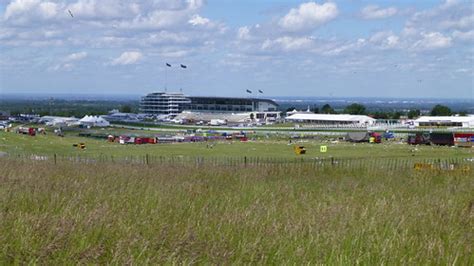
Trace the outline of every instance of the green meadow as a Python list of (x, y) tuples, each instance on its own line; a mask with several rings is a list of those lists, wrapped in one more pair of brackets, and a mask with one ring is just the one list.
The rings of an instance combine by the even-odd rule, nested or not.
[[(113, 156), (117, 158), (128, 156), (142, 156), (146, 155), (155, 156), (241, 157), (286, 158), (290, 159), (299, 158), (327, 158), (331, 157), (340, 158), (365, 158), (369, 159), (382, 158), (470, 158), (474, 156), (473, 150), (460, 148), (437, 146), (420, 146), (416, 147), (398, 142), (385, 142), (381, 144), (375, 144), (361, 143), (355, 144), (342, 141), (334, 142), (327, 140), (292, 140), (291, 144), (286, 140), (258, 135), (248, 142), (230, 141), (223, 141), (188, 143), (130, 145), (121, 145), (117, 143), (111, 143), (101, 139), (78, 137), (78, 133), (70, 133), (63, 137), (58, 137), (53, 134), (30, 136), (12, 133), (0, 132), (0, 150), (10, 154), (43, 155), (80, 156)], [(304, 145), (308, 153), (304, 155), (296, 155), (293, 150), (294, 145)], [(72, 146), (78, 143), (86, 143), (86, 150), (81, 150)], [(321, 153), (319, 147), (327, 145), (327, 153)], [(103, 134), (114, 133), (119, 133), (116, 131), (104, 131)], [(151, 132), (142, 132), (149, 134)]]
[(458, 171), (434, 172), (363, 170), (352, 171), (330, 168), (316, 171), (311, 167), (300, 166), (272, 167), (232, 167), (181, 165), (144, 165), (109, 163), (89, 163), (21, 161), (0, 157), (0, 264), (46, 264), (50, 265), (81, 264), (333, 264), (343, 265), (352, 264), (472, 265), (474, 261), (472, 246), (474, 205), (473, 193), (474, 185), (472, 176)]
[[(412, 146), (397, 142), (378, 144), (357, 144), (331, 141), (327, 138), (289, 143), (287, 139), (257, 135), (247, 142), (223, 141), (208, 143), (193, 143), (122, 145), (99, 139), (80, 137), (75, 132), (59, 138), (53, 134), (31, 136), (2, 132), (0, 136), (0, 151), (10, 156), (0, 156), (0, 264), (42, 264), (53, 265), (86, 264), (336, 264), (413, 264), (472, 265), (474, 261), (472, 246), (474, 219), (474, 183), (472, 162), (468, 170), (460, 167), (414, 170), (412, 160), (438, 159), (448, 162), (453, 159), (468, 165), (474, 149), (430, 146)], [(358, 163), (353, 167), (338, 166), (316, 167), (312, 164), (299, 163), (255, 164), (214, 164), (210, 158), (273, 158), (290, 162), (300, 158), (330, 158), (353, 159), (373, 164)], [(116, 158), (147, 155), (165, 157), (188, 156), (209, 159), (188, 163), (169, 161), (148, 164), (114, 160), (88, 161), (51, 160), (53, 154), (64, 157), (95, 157), (100, 156)], [(307, 147), (307, 155), (297, 155), (292, 151), (295, 144)], [(46, 155), (51, 159), (47, 161), (29, 160), (29, 155)], [(86, 150), (80, 150), (72, 144), (86, 143)], [(322, 145), (329, 147), (326, 153), (319, 152)], [(398, 168), (404, 160), (410, 164)]]

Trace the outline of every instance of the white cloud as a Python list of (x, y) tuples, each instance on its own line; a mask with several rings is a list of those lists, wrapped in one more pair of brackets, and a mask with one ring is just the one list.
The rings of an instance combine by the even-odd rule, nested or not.
[(198, 15), (195, 15), (187, 22), (194, 26), (205, 25), (209, 24), (210, 22), (211, 21), (207, 18), (202, 17)]
[(249, 40), (250, 38), (250, 31), (249, 27), (246, 26), (238, 28), (237, 37), (240, 40)]
[(305, 37), (297, 37), (283, 36), (285, 37), (281, 37), (274, 40), (270, 40), (268, 39), (263, 42), (262, 47), (261, 45), (262, 50), (267, 50), (276, 49), (286, 51), (292, 51), (297, 50), (306, 49), (310, 48), (313, 44), (313, 40), (309, 38)]
[(72, 70), (75, 66), (75, 64), (74, 63), (82, 60), (86, 58), (88, 54), (86, 53), (88, 52), (80, 52), (76, 53), (73, 53), (68, 55), (60, 61), (62, 61), (62, 62), (48, 68), (49, 71), (68, 71)]
[(5, 8), (4, 18), (7, 20), (18, 14), (29, 11), (30, 10), (37, 6), (39, 2), (38, 0), (15, 0), (7, 5), (6, 10)]
[(289, 11), (289, 13), (279, 20), (279, 25), (283, 30), (296, 32), (297, 31), (312, 29), (318, 26), (336, 18), (339, 12), (336, 3), (328, 2), (320, 5), (314, 2), (308, 2), (301, 4), (298, 8), (294, 8)]
[(368, 40), (372, 43), (382, 49), (387, 49), (396, 48), (399, 46), (400, 42), (400, 38), (397, 36), (391, 31), (381, 31), (383, 32), (378, 32), (371, 36), (372, 37)]
[(454, 39), (458, 39), (462, 41), (473, 41), (474, 39), (474, 30), (472, 30), (465, 32), (455, 30), (452, 35)]
[(96, 19), (101, 20), (114, 18), (119, 19), (131, 18), (141, 14), (142, 7), (136, 3), (129, 3), (126, 1), (104, 0), (76, 0), (78, 1), (69, 5), (64, 9), (71, 10), (76, 20), (89, 19)]
[(124, 65), (135, 64), (139, 62), (143, 57), (143, 55), (141, 52), (133, 51), (126, 51), (128, 52), (123, 52), (119, 57), (114, 59), (111, 63), (111, 65)]
[(463, 16), (458, 18), (451, 18), (441, 21), (440, 25), (443, 28), (449, 29), (453, 28), (462, 29), (469, 29), (474, 27), (474, 15), (470, 14), (472, 15)]
[(87, 52), (79, 52), (77, 53), (73, 53), (67, 56), (65, 60), (66, 61), (70, 62), (71, 61), (78, 61), (83, 59), (87, 57)]
[(356, 50), (366, 46), (367, 42), (364, 38), (360, 38), (354, 42), (350, 42), (346, 44), (333, 44), (324, 49), (319, 51), (322, 55), (331, 56), (336, 56), (346, 52)]
[(381, 19), (390, 17), (396, 15), (398, 11), (398, 9), (394, 7), (382, 8), (381, 8), (376, 5), (368, 5), (361, 10), (361, 17), (365, 19)]
[(419, 40), (414, 43), (413, 48), (419, 50), (431, 50), (445, 48), (450, 47), (452, 44), (452, 38), (448, 36), (444, 36), (442, 33), (438, 32), (430, 32), (428, 33), (421, 33), (422, 37), (423, 38)]
[(60, 9), (60, 5), (54, 2), (34, 0), (14, 0), (6, 6), (3, 18), (6, 21), (10, 21), (16, 24), (24, 24), (32, 20), (41, 19), (45, 20), (54, 19), (57, 15)]

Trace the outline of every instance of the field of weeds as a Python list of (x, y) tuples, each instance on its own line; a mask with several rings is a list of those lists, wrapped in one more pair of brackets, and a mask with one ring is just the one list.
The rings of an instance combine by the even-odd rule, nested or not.
[(177, 263), (228, 264), (232, 263), (287, 264), (321, 263), (336, 264), (474, 264), (473, 252), (474, 180), (470, 174), (455, 171), (419, 172), (408, 170), (391, 172), (335, 169), (318, 170), (302, 165), (279, 167), (226, 167), (199, 165), (139, 165), (111, 163), (92, 164), (61, 162), (56, 165), (50, 161), (25, 162), (5, 158), (0, 160), (0, 264), (17, 264), (38, 263), (51, 265), (85, 263), (138, 264)]

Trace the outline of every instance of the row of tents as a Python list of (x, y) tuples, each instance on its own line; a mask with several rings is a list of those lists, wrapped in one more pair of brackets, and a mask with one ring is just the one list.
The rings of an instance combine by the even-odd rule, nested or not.
[(38, 122), (43, 123), (48, 126), (59, 127), (85, 126), (88, 127), (106, 127), (111, 124), (101, 116), (91, 116), (87, 115), (80, 119), (73, 117), (45, 116), (41, 117)]
[(407, 139), (408, 144), (415, 145), (442, 145), (464, 147), (474, 147), (474, 133), (469, 133), (461, 132), (463, 133), (443, 132), (430, 132), (432, 133), (424, 132), (419, 132), (421, 133), (410, 134)]
[(185, 135), (161, 136), (151, 137), (147, 137), (125, 136), (127, 135), (117, 136), (109, 135), (107, 139), (110, 142), (117, 142), (121, 144), (152, 144), (163, 143), (186, 142), (200, 142), (222, 140), (231, 140), (248, 141), (246, 135), (215, 135), (207, 136)]
[[(461, 132), (457, 133), (449, 132), (419, 132), (417, 133), (409, 134), (407, 139), (407, 143), (413, 145), (445, 145), (449, 146), (470, 147), (474, 147), (474, 133), (469, 133)], [(358, 142), (381, 143), (382, 138), (387, 139), (394, 138), (394, 134), (388, 131), (382, 134), (375, 132), (351, 132), (347, 133), (345, 139), (351, 142)]]
[(348, 132), (346, 135), (345, 140), (349, 141), (350, 142), (360, 143), (364, 142), (375, 143), (381, 143), (382, 139), (382, 137), (386, 139), (390, 138), (394, 138), (393, 133), (387, 132), (386, 131), (383, 135), (379, 133), (375, 132)]

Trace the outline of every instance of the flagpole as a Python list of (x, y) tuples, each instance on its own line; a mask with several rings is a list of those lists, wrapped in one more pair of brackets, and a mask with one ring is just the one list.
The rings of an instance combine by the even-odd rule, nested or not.
[[(181, 73), (180, 82), (181, 84), (180, 89), (182, 92), (183, 82), (184, 72)], [(183, 72), (186, 68), (187, 70), (187, 66), (183, 64), (180, 64), (180, 68), (184, 69), (183, 70)]]

